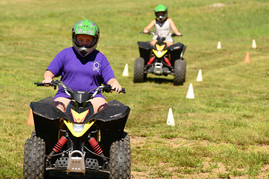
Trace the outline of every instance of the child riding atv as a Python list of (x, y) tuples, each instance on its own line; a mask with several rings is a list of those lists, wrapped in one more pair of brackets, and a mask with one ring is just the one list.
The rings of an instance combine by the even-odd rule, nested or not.
[(160, 4), (154, 9), (156, 18), (144, 29), (144, 33), (148, 33), (153, 26), (155, 26), (155, 34), (153, 37), (153, 41), (151, 41), (151, 45), (154, 46), (157, 41), (157, 38), (158, 36), (165, 37), (165, 40), (167, 44), (167, 47), (173, 44), (173, 40), (171, 32), (171, 28), (177, 36), (181, 36), (181, 34), (176, 27), (172, 19), (167, 16), (168, 15), (168, 11), (167, 7), (161, 4)]
[[(146, 80), (148, 72), (157, 75), (162, 75), (166, 76), (169, 74), (174, 76), (174, 85), (181, 85), (185, 82), (186, 72), (186, 61), (183, 57), (186, 47), (184, 44), (178, 42), (174, 44), (172, 37), (178, 36), (182, 36), (175, 26), (173, 20), (167, 17), (167, 8), (163, 5), (158, 5), (155, 9), (156, 18), (146, 27), (142, 33), (147, 34), (153, 35), (153, 40), (151, 43), (147, 42), (137, 42), (139, 47), (140, 57), (136, 59), (135, 63), (134, 76), (134, 83), (142, 82)], [(149, 31), (155, 24), (156, 33)], [(171, 27), (174, 32), (172, 35), (171, 31)]]

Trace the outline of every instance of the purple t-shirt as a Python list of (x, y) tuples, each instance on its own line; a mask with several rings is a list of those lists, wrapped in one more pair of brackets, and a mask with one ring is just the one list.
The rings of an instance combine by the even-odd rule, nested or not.
[[(72, 90), (81, 91), (89, 91), (103, 84), (107, 84), (110, 79), (114, 78), (114, 73), (106, 57), (102, 53), (97, 50), (95, 50), (85, 57), (81, 57), (78, 53), (72, 46), (63, 50), (59, 53), (56, 56), (50, 64), (47, 69), (53, 73), (56, 77), (61, 76), (61, 81), (65, 82)], [(54, 98), (54, 99), (58, 97), (62, 97), (71, 98), (67, 95), (66, 95), (62, 87), (59, 87), (59, 89)], [(104, 97), (100, 92), (96, 97)]]

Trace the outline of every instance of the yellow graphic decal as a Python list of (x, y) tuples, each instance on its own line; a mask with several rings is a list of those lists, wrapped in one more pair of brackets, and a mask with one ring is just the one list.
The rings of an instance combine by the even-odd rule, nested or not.
[(159, 46), (160, 45), (156, 45), (156, 47), (158, 51), (162, 51), (164, 49), (165, 45)]
[(80, 122), (84, 122), (85, 119), (89, 112), (89, 110), (85, 111), (81, 113), (77, 113), (75, 110), (71, 109), (71, 113), (73, 117), (74, 121), (80, 123)]

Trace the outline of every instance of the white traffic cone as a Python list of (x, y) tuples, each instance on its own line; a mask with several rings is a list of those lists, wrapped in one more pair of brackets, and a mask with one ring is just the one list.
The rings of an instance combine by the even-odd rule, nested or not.
[(252, 44), (252, 48), (255, 49), (257, 48), (256, 42), (253, 38)]
[(196, 81), (199, 82), (203, 81), (202, 76), (202, 70), (200, 69), (198, 73)]
[(122, 74), (122, 76), (129, 76), (128, 69), (128, 64), (126, 64), (124, 70)]
[(190, 99), (194, 99), (195, 97), (194, 98), (194, 93), (192, 83), (190, 83), (186, 97), (186, 98)]
[(219, 41), (218, 40), (217, 49), (221, 49), (221, 42)]
[(167, 125), (175, 126), (174, 119), (172, 111), (172, 108), (169, 108), (169, 110), (167, 120)]

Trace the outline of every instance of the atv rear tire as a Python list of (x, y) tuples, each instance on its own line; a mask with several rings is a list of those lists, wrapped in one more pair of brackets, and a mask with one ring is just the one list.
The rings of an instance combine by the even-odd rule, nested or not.
[(123, 139), (113, 142), (110, 148), (110, 162), (109, 160), (110, 179), (127, 179), (131, 178), (131, 156), (130, 139), (128, 134), (126, 133), (124, 133)]
[(134, 83), (136, 83), (143, 82), (146, 78), (146, 74), (144, 74), (144, 59), (140, 57), (135, 60), (134, 76)]
[(24, 155), (23, 174), (23, 178), (26, 179), (43, 179), (45, 175), (45, 144), (44, 140), (38, 137), (34, 136), (35, 137), (28, 138), (25, 143), (24, 148)]
[(174, 66), (174, 85), (183, 85), (184, 81), (185, 83), (186, 71), (186, 60), (184, 59), (179, 59), (175, 61)]

